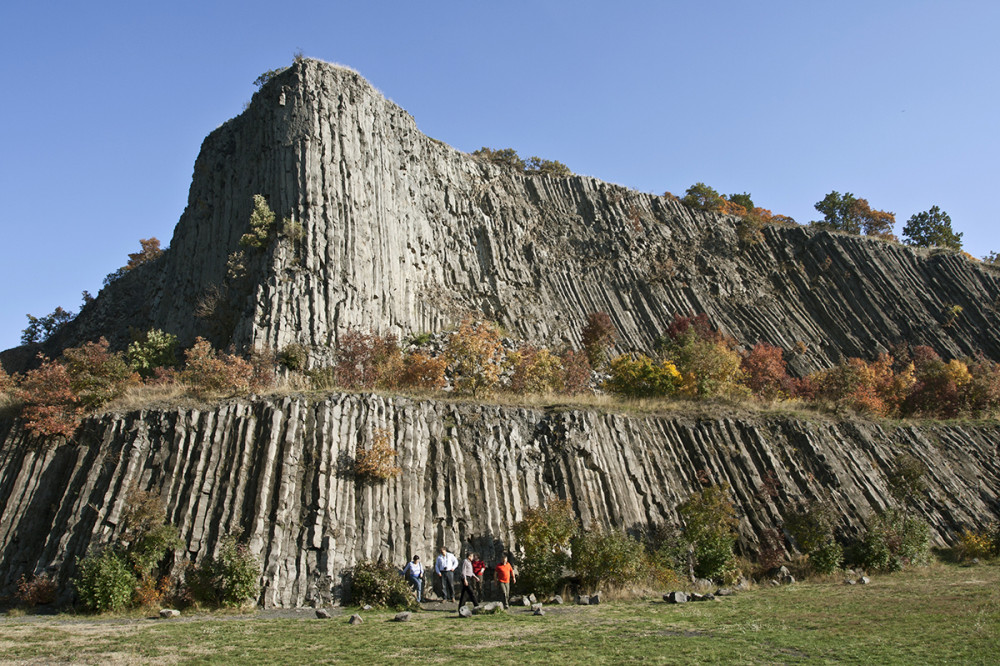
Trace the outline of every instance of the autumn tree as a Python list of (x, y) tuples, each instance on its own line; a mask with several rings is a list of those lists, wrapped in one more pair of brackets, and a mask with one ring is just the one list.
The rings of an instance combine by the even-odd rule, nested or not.
[(56, 307), (54, 311), (48, 315), (41, 317), (36, 317), (30, 314), (26, 315), (29, 322), (28, 326), (22, 330), (21, 340), (23, 344), (27, 344), (39, 342), (44, 342), (66, 324), (74, 318), (75, 314), (60, 307)]
[(591, 367), (599, 368), (606, 360), (609, 349), (616, 343), (618, 333), (609, 315), (605, 312), (592, 312), (587, 315), (586, 323), (581, 334), (583, 346), (586, 351)]
[(445, 354), (455, 376), (454, 386), (457, 392), (470, 394), (475, 397), (490, 393), (499, 385), (501, 374), (506, 362), (506, 356), (499, 329), (493, 322), (478, 322), (467, 318), (452, 335), (448, 343)]
[(471, 153), (473, 156), (487, 162), (519, 171), (524, 171), (526, 166), (525, 161), (518, 156), (517, 152), (513, 148), (497, 149), (492, 149), (487, 147), (483, 147)]
[(128, 254), (129, 260), (127, 264), (106, 276), (104, 280), (104, 287), (120, 278), (129, 271), (134, 269), (139, 266), (153, 261), (161, 256), (164, 251), (160, 246), (160, 240), (154, 237), (147, 239), (140, 239), (139, 243), (141, 248), (139, 252)]
[(928, 210), (915, 214), (909, 218), (903, 230), (903, 234), (907, 244), (919, 247), (930, 247), (934, 246), (947, 248), (958, 251), (962, 246), (961, 238), (963, 234), (954, 232), (951, 225), (951, 217), (945, 212), (940, 210), (938, 206), (934, 206)]
[(894, 213), (872, 209), (866, 199), (857, 198), (849, 192), (842, 195), (836, 191), (832, 191), (821, 201), (815, 204), (815, 209), (824, 215), (824, 221), (812, 223), (816, 227), (856, 234), (863, 234), (873, 236), (885, 236), (890, 235), (895, 222)]
[(689, 207), (696, 210), (712, 212), (721, 210), (724, 205), (725, 198), (714, 189), (701, 182), (697, 182), (686, 190), (685, 195), (679, 200)]
[(57, 436), (72, 437), (81, 422), (84, 411), (71, 385), (72, 379), (65, 365), (39, 355), (41, 366), (26, 373), (21, 383), (19, 394), (23, 403), (21, 414), (28, 430), (41, 437), (52, 437)]

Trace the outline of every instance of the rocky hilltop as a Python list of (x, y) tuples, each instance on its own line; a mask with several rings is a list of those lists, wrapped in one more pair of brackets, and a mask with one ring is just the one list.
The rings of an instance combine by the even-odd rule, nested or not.
[[(103, 335), (122, 346), (130, 331), (156, 327), (179, 335), (183, 344), (202, 334), (221, 347), (306, 345), (316, 363), (324, 362), (339, 334), (348, 328), (403, 334), (450, 329), (466, 312), (482, 313), (519, 337), (543, 343), (577, 342), (586, 314), (606, 310), (621, 334), (621, 349), (648, 349), (676, 314), (707, 313), (713, 322), (745, 345), (761, 341), (802, 352), (791, 358), (791, 368), (801, 374), (853, 356), (872, 357), (899, 342), (927, 344), (946, 357), (981, 353), (1000, 360), (1000, 276), (959, 255), (932, 253), (876, 240), (791, 226), (766, 226), (760, 243), (741, 243), (734, 218), (692, 211), (678, 202), (589, 178), (527, 175), (482, 162), (422, 134), (413, 119), (353, 71), (305, 58), (264, 84), (244, 112), (207, 136), (196, 162), (188, 203), (164, 258), (130, 272), (107, 288), (51, 344), (55, 350)], [(264, 249), (245, 253), (242, 278), (226, 268), (248, 226), (254, 194), (262, 194), (279, 217), (294, 223), (295, 235), (280, 235)]]
[[(676, 505), (700, 486), (698, 473), (733, 486), (744, 550), (754, 551), (758, 533), (781, 523), (780, 507), (798, 499), (828, 498), (839, 514), (841, 535), (856, 535), (889, 500), (887, 485), (897, 455), (904, 450), (927, 466), (927, 488), (915, 505), (940, 546), (962, 526), (981, 529), (1000, 513), (1000, 424), (971, 425), (886, 426), (865, 422), (767, 417), (610, 414), (561, 408), (529, 409), (334, 393), (318, 400), (301, 397), (230, 403), (202, 411), (188, 409), (113, 415), (87, 421), (74, 444), (40, 448), (13, 423), (0, 424), (0, 593), (11, 591), (20, 575), (59, 570), (65, 584), (75, 556), (115, 533), (129, 486), (157, 491), (166, 502), (168, 520), (179, 526), (185, 545), (177, 559), (201, 559), (216, 552), (221, 535), (241, 530), (264, 564), (262, 603), (268, 606), (324, 605), (342, 592), (343, 572), (360, 559), (379, 558), (402, 565), (414, 552), (429, 558), (438, 545), (475, 548), (490, 563), (513, 544), (512, 526), (530, 508), (554, 498), (568, 498), (585, 525), (634, 529), (677, 522)], [(367, 484), (351, 476), (355, 445), (370, 439), (376, 427), (390, 431), (403, 474), (382, 484)], [(765, 493), (765, 479), (778, 493)]]

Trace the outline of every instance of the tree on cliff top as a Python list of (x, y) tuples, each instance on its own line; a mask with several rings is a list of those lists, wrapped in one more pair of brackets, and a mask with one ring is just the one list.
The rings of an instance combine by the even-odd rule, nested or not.
[(815, 209), (824, 215), (824, 221), (811, 223), (816, 227), (856, 234), (863, 234), (873, 236), (885, 236), (890, 234), (895, 221), (894, 214), (890, 212), (872, 209), (866, 199), (857, 198), (850, 192), (842, 194), (833, 190), (821, 201), (815, 204)]
[(961, 249), (962, 245), (961, 239), (963, 234), (954, 232), (951, 225), (951, 217), (945, 212), (940, 210), (938, 206), (933, 206), (930, 210), (918, 213), (910, 217), (903, 230), (903, 234), (907, 244), (919, 247), (930, 247), (934, 246), (952, 249), (957, 251)]

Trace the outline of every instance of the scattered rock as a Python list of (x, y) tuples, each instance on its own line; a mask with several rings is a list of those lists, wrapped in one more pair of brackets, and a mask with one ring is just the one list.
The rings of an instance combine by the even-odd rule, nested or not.
[(373, 606), (367, 604), (362, 607), (362, 610), (367, 611), (368, 611), (372, 610)]
[(714, 593), (716, 597), (723, 597), (734, 596), (736, 595), (736, 591), (730, 588), (720, 588)]
[(795, 584), (796, 580), (793, 575), (789, 574), (782, 577), (780, 582), (784, 585), (790, 585)]
[(590, 594), (589, 603), (591, 605), (599, 605), (601, 602), (601, 592), (598, 591), (591, 595)]
[(538, 608), (533, 610), (533, 615), (536, 616), (543, 616), (545, 615), (545, 611), (543, 608), (539, 607)]
[(531, 609), (532, 611), (536, 611), (542, 608), (544, 604), (540, 603), (534, 603), (536, 604), (532, 604)]
[(741, 576), (738, 581), (735, 587), (736, 591), (745, 591), (749, 589), (751, 585), (750, 581), (746, 578)]
[(461, 606), (458, 610), (459, 617), (468, 618), (472, 617), (473, 613), (468, 606)]
[(866, 576), (862, 576), (859, 580), (860, 584), (865, 585), (869, 584), (870, 583), (870, 579)]
[(696, 593), (691, 595), (691, 601), (715, 601), (715, 596), (711, 593), (700, 594)]
[(520, 605), (525, 607), (529, 607), (533, 603), (531, 599), (534, 599), (534, 595), (529, 595), (531, 596), (526, 596), (521, 598)]
[(351, 625), (359, 625), (363, 623), (363, 618), (358, 614), (352, 614), (348, 622)]
[(318, 619), (327, 619), (331, 618), (331, 614), (329, 610), (324, 608), (315, 608), (315, 614)]
[(533, 593), (528, 595), (529, 606), (534, 604), (537, 603), (537, 599), (535, 595)]
[(844, 584), (847, 585), (856, 585), (857, 581), (853, 579), (849, 578), (848, 578), (844, 580)]
[(504, 609), (502, 602), (489, 602), (479, 606), (474, 607), (473, 614), (495, 614), (503, 611)]
[(522, 595), (515, 595), (510, 597), (509, 604), (513, 606), (517, 606), (522, 604)]
[(578, 595), (575, 602), (579, 605), (590, 605), (590, 599), (589, 595)]
[(407, 611), (408, 612), (401, 612), (396, 614), (394, 618), (394, 622), (407, 622), (411, 620), (412, 613)]
[(557, 605), (561, 605), (564, 603), (563, 599), (560, 594), (559, 596), (558, 594), (553, 597), (552, 602), (553, 604)]
[(663, 599), (668, 603), (674, 604), (679, 603), (684, 603), (688, 602), (688, 596), (686, 592), (680, 591), (675, 591), (667, 594), (663, 595)]
[(170, 609), (164, 608), (159, 611), (159, 616), (164, 619), (179, 617), (182, 613), (178, 610), (174, 609)]

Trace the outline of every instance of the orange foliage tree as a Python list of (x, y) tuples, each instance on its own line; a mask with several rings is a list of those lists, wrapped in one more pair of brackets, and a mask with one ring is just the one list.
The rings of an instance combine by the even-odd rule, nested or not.
[(67, 438), (72, 437), (82, 420), (84, 410), (71, 385), (72, 379), (65, 365), (51, 360), (40, 354), (38, 357), (41, 363), (39, 367), (26, 373), (21, 383), (19, 395), (23, 402), (22, 416), (25, 420), (27, 429), (36, 435), (43, 437), (63, 436)]
[(467, 318), (452, 335), (448, 343), (445, 356), (455, 376), (454, 384), (456, 392), (470, 394), (475, 397), (490, 393), (499, 385), (501, 374), (506, 364), (506, 354), (502, 344), (499, 328), (491, 322), (478, 322)]

